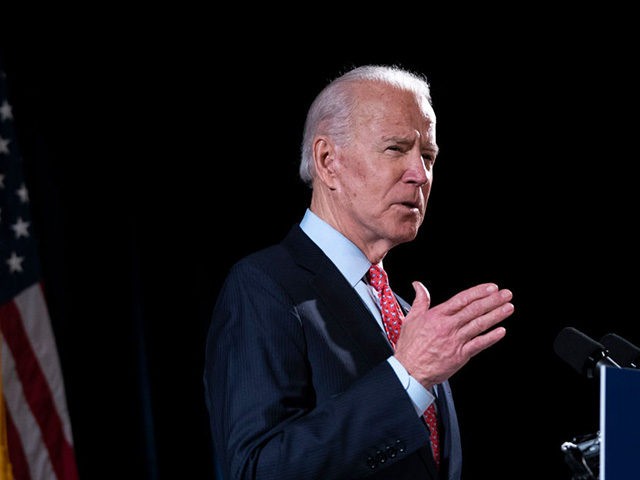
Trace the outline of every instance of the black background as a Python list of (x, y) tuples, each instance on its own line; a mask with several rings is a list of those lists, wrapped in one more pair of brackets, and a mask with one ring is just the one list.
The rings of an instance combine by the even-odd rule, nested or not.
[(429, 287), (434, 304), (475, 283), (492, 281), (514, 292), (515, 314), (505, 322), (507, 338), (474, 358), (451, 379), (462, 426), (465, 480), (519, 478), (570, 479), (559, 445), (577, 435), (593, 433), (598, 429), (598, 384), (574, 371), (553, 353), (553, 340), (562, 327), (573, 326), (596, 339), (611, 331), (640, 343), (637, 315), (637, 78), (631, 39), (616, 16), (606, 36), (598, 23), (571, 22), (572, 16), (524, 28), (518, 21), (500, 29), (484, 24), (472, 30), (453, 27), (437, 35), (418, 19), (409, 29), (410, 11), (397, 26), (392, 17), (355, 36), (349, 22), (329, 21), (274, 39), (278, 25), (258, 31), (238, 21), (227, 35), (220, 33), (224, 15), (213, 22), (109, 25), (100, 29), (89, 23), (75, 29), (3, 30), (0, 42), (24, 163), (52, 319), (60, 353), (81, 478), (214, 478), (201, 381), (205, 332), (216, 293), (231, 263), (250, 251), (279, 240), (302, 215), (309, 195), (296, 176), (305, 110), (323, 85), (347, 68), (364, 63), (394, 63), (427, 74), (431, 84), (441, 149), (427, 216), (417, 241), (394, 249), (384, 261), (397, 291), (411, 301), (410, 281), (419, 279)]

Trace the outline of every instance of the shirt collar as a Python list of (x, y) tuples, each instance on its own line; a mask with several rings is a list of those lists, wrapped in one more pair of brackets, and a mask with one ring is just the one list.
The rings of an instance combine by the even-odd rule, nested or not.
[(370, 268), (371, 264), (365, 255), (354, 243), (315, 214), (308, 208), (300, 223), (301, 228), (311, 239), (329, 258), (336, 266), (351, 285), (355, 287), (356, 284), (364, 278)]

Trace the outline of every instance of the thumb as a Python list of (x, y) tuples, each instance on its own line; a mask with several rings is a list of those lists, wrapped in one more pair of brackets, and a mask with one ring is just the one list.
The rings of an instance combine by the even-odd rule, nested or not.
[(412, 284), (416, 294), (413, 302), (412, 307), (418, 306), (422, 306), (426, 309), (428, 309), (430, 305), (431, 297), (430, 299), (430, 294), (428, 290), (422, 283), (418, 281), (414, 281)]

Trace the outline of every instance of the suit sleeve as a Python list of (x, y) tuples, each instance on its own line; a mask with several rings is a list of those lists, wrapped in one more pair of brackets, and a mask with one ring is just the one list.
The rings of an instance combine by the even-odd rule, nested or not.
[(298, 308), (282, 288), (261, 270), (245, 263), (233, 268), (222, 289), (215, 307), (207, 340), (204, 378), (206, 398), (214, 446), (226, 480), (237, 479), (284, 480), (361, 478), (401, 461), (426, 443), (426, 428), (415, 413), (413, 405), (388, 362), (384, 361), (353, 381), (344, 391), (318, 402), (313, 383), (323, 380), (314, 378), (314, 366), (309, 359), (302, 320)]

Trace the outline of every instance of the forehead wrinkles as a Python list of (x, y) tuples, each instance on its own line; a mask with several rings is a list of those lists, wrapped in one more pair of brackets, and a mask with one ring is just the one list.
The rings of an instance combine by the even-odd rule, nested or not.
[(421, 114), (415, 109), (410, 116), (407, 112), (396, 114), (388, 110), (380, 110), (370, 109), (361, 113), (354, 125), (356, 133), (360, 135), (372, 135), (382, 142), (395, 142), (410, 145), (419, 143), (422, 147), (434, 146), (435, 142), (435, 120), (430, 116)]
[(405, 134), (418, 128), (421, 132), (428, 132), (435, 123), (435, 115), (433, 109), (427, 99), (416, 96), (413, 92), (386, 86), (378, 86), (370, 91), (361, 92), (354, 106), (352, 118), (356, 126), (360, 124), (371, 126), (378, 124), (391, 127), (395, 126), (406, 129)]

